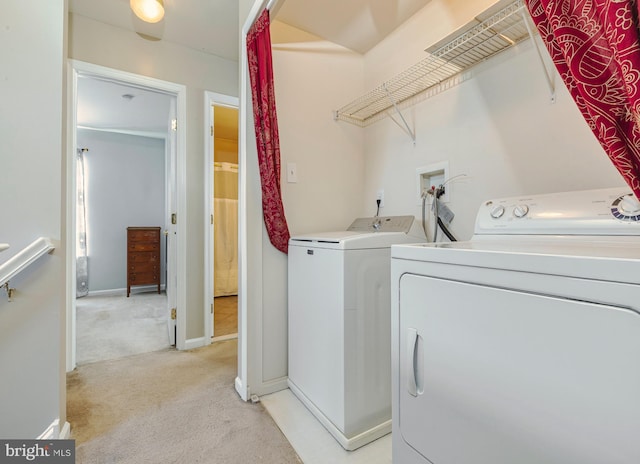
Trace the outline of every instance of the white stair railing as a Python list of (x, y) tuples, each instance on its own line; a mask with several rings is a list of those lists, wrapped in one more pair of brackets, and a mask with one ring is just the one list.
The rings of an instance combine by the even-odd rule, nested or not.
[[(51, 252), (55, 248), (51, 240), (45, 237), (40, 237), (8, 260), (0, 265), (0, 287), (4, 287), (7, 292), (8, 297), (10, 302), (13, 293), (15, 289), (9, 287), (9, 281), (18, 274), (42, 256)], [(5, 246), (0, 248), (1, 251), (9, 247), (5, 244), (0, 244)]]

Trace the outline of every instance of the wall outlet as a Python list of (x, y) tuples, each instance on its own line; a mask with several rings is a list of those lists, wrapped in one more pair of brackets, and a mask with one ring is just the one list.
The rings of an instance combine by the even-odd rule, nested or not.
[(380, 200), (380, 208), (384, 207), (384, 191), (383, 189), (379, 189), (376, 194), (376, 201), (379, 200)]

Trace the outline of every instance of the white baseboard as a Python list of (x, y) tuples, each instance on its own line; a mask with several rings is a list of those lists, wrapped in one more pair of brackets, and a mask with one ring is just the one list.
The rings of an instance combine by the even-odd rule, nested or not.
[(211, 338), (211, 342), (225, 341), (228, 340), (237, 339), (238, 337), (238, 333), (234, 333), (232, 334), (224, 335), (216, 337), (213, 337)]
[(119, 289), (111, 289), (103, 290), (89, 291), (87, 295), (88, 296), (126, 296), (126, 288), (123, 288)]
[(200, 338), (189, 339), (185, 340), (184, 349), (184, 350), (188, 350), (202, 347), (207, 345), (211, 343), (210, 338), (207, 341), (207, 337), (198, 337)]
[(249, 389), (245, 387), (240, 377), (236, 377), (235, 382), (235, 387), (236, 391), (239, 395), (243, 401), (248, 401), (250, 397), (249, 390)]
[(235, 388), (240, 397), (245, 401), (249, 401), (253, 395), (262, 396), (277, 392), (289, 388), (288, 383), (288, 377), (283, 377), (270, 381), (264, 382), (260, 385), (258, 390), (250, 391), (250, 389), (245, 387), (240, 377), (236, 377), (235, 382)]
[(41, 440), (67, 439), (70, 437), (70, 424), (66, 421), (61, 429), (59, 419), (55, 419), (47, 428), (43, 433), (39, 435), (36, 439)]
[(289, 388), (288, 383), (288, 378), (287, 376), (265, 382), (260, 385), (259, 391), (252, 392), (260, 396), (269, 394), (284, 390)]
[[(119, 288), (117, 289), (112, 289), (89, 291), (87, 296), (126, 296), (126, 288)], [(131, 289), (131, 294), (133, 295), (139, 293), (145, 293), (153, 291), (157, 291), (157, 285), (149, 285), (147, 286), (137, 286)], [(161, 286), (161, 291), (165, 291), (165, 286), (163, 283)]]

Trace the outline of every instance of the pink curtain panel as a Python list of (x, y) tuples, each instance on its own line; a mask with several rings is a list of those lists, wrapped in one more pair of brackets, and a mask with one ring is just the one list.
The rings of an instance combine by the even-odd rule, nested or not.
[(526, 0), (527, 7), (560, 75), (588, 124), (611, 160), (638, 198), (640, 194), (640, 57), (638, 6), (635, 0)]
[(249, 72), (252, 92), (254, 119), (257, 148), (262, 190), (262, 202), (264, 222), (271, 242), (276, 248), (284, 253), (288, 253), (288, 243), (290, 236), (282, 202), (280, 179), (280, 152), (274, 86), (271, 49), (269, 12), (265, 9), (253, 25), (247, 35), (247, 45)]

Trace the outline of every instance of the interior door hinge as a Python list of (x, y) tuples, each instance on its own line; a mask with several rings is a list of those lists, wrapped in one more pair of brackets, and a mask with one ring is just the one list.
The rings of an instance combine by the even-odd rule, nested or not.
[(173, 131), (177, 131), (177, 119), (172, 119), (171, 122), (171, 130)]
[(172, 213), (171, 216), (171, 223), (175, 225), (176, 223), (177, 225), (177, 215), (176, 213)]
[(211, 135), (213, 138), (214, 134), (214, 130), (213, 126), (210, 127), (211, 131)]
[(214, 222), (213, 215), (212, 213), (210, 220), (212, 225), (213, 225)]
[(177, 318), (177, 309), (175, 308), (171, 308), (171, 318), (172, 320), (176, 320)]
[(211, 314), (213, 314), (214, 310), (214, 305), (215, 304), (211, 303)]

